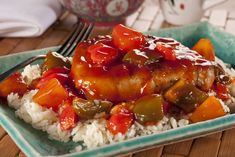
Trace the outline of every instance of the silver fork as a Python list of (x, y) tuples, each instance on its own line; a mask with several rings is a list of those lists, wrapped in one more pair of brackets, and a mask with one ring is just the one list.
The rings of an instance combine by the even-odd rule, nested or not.
[[(75, 29), (68, 38), (65, 42), (59, 49), (57, 52), (58, 53), (65, 57), (71, 56), (77, 44), (78, 43), (88, 38), (94, 26), (94, 24), (92, 23), (88, 23), (80, 22)], [(5, 79), (11, 74), (16, 71), (26, 66), (35, 61), (41, 59), (43, 59), (47, 56), (45, 55), (38, 55), (29, 58), (6, 71), (1, 74), (0, 75), (0, 81), (4, 80)]]

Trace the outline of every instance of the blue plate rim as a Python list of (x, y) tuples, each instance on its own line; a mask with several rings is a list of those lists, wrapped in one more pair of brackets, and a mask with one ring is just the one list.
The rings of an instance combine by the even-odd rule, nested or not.
[[(94, 156), (91, 154), (96, 154), (96, 156), (106, 156), (124, 154), (133, 151), (137, 151), (140, 147), (140, 150), (147, 147), (156, 146), (169, 143), (177, 142), (180, 140), (184, 140), (201, 136), (203, 136), (234, 127), (235, 127), (235, 114), (232, 114), (214, 119), (185, 126), (174, 129), (172, 129), (158, 133), (132, 138), (121, 142), (110, 144), (93, 149), (84, 151), (66, 154), (56, 156), (61, 157), (74, 157), (79, 155), (84, 156)], [(12, 121), (6, 116), (1, 114), (0, 117), (0, 123), (2, 126), (8, 133), (16, 143), (27, 156), (42, 156), (37, 151), (37, 150), (32, 147), (23, 137), (19, 130), (8, 121)], [(113, 148), (118, 148), (119, 151), (106, 151), (111, 149), (116, 150)], [(122, 151), (123, 145), (125, 149)], [(141, 145), (137, 144), (141, 142)], [(106, 153), (100, 153), (104, 151)]]

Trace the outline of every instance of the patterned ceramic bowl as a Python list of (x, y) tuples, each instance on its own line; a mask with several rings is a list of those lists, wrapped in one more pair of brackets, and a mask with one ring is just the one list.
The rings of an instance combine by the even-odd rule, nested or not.
[(113, 22), (113, 23), (121, 21), (127, 16), (131, 14), (135, 11), (140, 7), (144, 0), (61, 0), (61, 1), (65, 8), (77, 15), (80, 18), (88, 21), (103, 22)]

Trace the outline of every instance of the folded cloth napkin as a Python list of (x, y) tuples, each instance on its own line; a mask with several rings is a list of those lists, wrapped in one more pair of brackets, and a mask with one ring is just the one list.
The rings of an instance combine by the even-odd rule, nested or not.
[(59, 0), (0, 0), (0, 36), (3, 37), (29, 37), (38, 36), (42, 34), (51, 24), (55, 22), (57, 18), (61, 15), (62, 11), (63, 10)]

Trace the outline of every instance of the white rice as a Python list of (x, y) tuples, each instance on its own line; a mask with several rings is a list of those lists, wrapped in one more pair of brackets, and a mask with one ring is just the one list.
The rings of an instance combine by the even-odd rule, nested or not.
[(125, 134), (118, 133), (117, 135), (113, 135), (107, 130), (106, 125), (106, 120), (104, 119), (97, 119), (80, 122), (77, 125), (72, 131), (71, 133), (73, 137), (73, 141), (76, 142), (80, 141), (84, 141), (84, 142), (88, 149), (93, 148), (104, 145), (110, 143), (120, 142), (124, 140), (139, 136), (148, 135), (155, 133), (160, 133), (160, 132), (174, 128), (181, 127), (185, 126), (189, 124), (189, 121), (186, 119), (181, 119), (178, 121), (174, 118), (173, 117), (169, 118), (165, 116), (164, 118), (155, 125), (148, 126), (144, 126), (136, 122), (131, 126)]
[(64, 142), (68, 142), (70, 139), (71, 134), (70, 133), (69, 131), (65, 131), (61, 130), (61, 128), (59, 123), (58, 121), (52, 124), (47, 126), (46, 130), (49, 135), (49, 138), (52, 139), (53, 139)]
[(230, 111), (229, 107), (220, 99), (219, 100), (219, 101), (224, 110), (225, 113), (229, 113)]
[[(48, 133), (49, 138), (65, 142), (72, 140), (75, 142), (84, 141), (84, 147), (79, 146), (70, 152), (79, 151), (86, 149), (90, 149), (111, 143), (119, 142), (130, 138), (158, 133), (167, 130), (185, 126), (189, 124), (187, 117), (177, 120), (175, 118), (166, 116), (155, 125), (148, 126), (144, 126), (136, 122), (132, 125), (124, 135), (120, 133), (114, 136), (108, 130), (106, 126), (106, 119), (95, 119), (83, 121), (79, 121), (76, 126), (70, 131), (63, 131), (60, 126), (57, 113), (50, 109), (45, 108), (32, 101), (33, 96), (38, 90), (33, 90), (25, 94), (21, 99), (18, 94), (10, 93), (7, 98), (9, 106), (16, 109), (15, 114), (26, 122), (31, 124), (34, 128), (42, 130)], [(31, 66), (27, 66), (22, 73), (23, 76), (27, 83), (29, 83), (34, 79), (40, 77), (41, 73), (39, 65), (35, 65)], [(235, 104), (235, 93), (234, 89), (235, 85), (234, 83), (230, 89), (232, 97), (226, 103), (220, 100), (221, 104), (226, 112), (228, 113), (229, 109), (227, 105)], [(229, 69), (227, 65), (217, 58), (216, 61), (224, 68), (226, 72), (232, 76), (235, 76), (235, 71)], [(209, 93), (209, 95), (215, 95), (215, 93)]]
[(7, 100), (9, 106), (15, 109), (19, 109), (22, 104), (20, 100), (20, 99), (19, 95), (15, 93), (12, 93), (8, 95)]
[[(73, 128), (71, 132), (67, 131), (62, 131), (59, 124), (58, 120), (58, 116), (55, 112), (50, 109), (45, 108), (32, 101), (32, 97), (38, 90), (33, 90), (25, 94), (21, 99), (17, 94), (10, 93), (7, 98), (9, 106), (10, 106), (16, 109), (15, 114), (26, 122), (31, 124), (34, 128), (42, 130), (48, 133), (49, 138), (65, 142), (68, 142), (71, 137), (74, 142), (83, 141), (87, 149), (89, 149), (104, 145), (110, 143), (118, 142), (135, 137), (139, 136), (148, 135), (155, 133), (157, 133), (174, 128), (181, 127), (189, 124), (189, 121), (186, 119), (182, 119), (178, 121), (173, 117), (169, 118), (165, 116), (164, 118), (155, 125), (143, 127), (140, 123), (135, 122), (124, 135), (120, 133), (114, 136), (107, 130), (106, 125), (106, 119), (97, 119), (89, 120), (78, 122), (76, 128)], [(76, 150), (81, 150), (81, 148), (76, 148)]]
[(62, 131), (59, 125), (58, 121), (58, 117), (57, 113), (56, 113), (50, 109), (45, 108), (32, 101), (33, 94), (34, 96), (37, 91), (38, 90), (31, 90), (31, 91), (27, 93), (21, 98), (17, 95), (19, 94), (14, 94), (12, 93), (8, 95), (7, 99), (9, 106), (10, 106), (16, 109), (15, 114), (26, 122), (31, 124), (34, 128), (42, 130), (47, 132), (52, 139), (56, 139), (57, 140), (66, 142), (69, 141), (70, 137), (70, 133), (66, 131)]
[(26, 66), (21, 74), (27, 84), (30, 84), (32, 80), (39, 78), (41, 76), (41, 72), (40, 67), (37, 63), (37, 65), (28, 65)]

